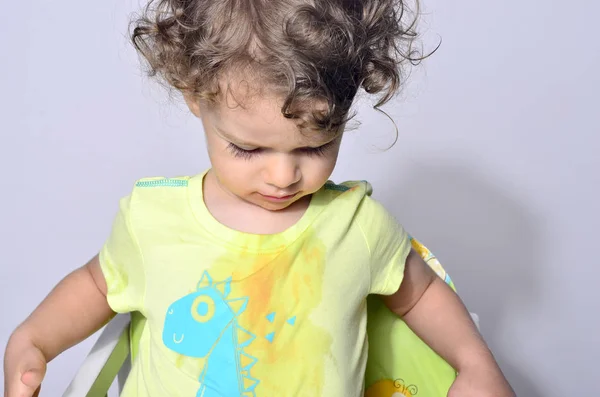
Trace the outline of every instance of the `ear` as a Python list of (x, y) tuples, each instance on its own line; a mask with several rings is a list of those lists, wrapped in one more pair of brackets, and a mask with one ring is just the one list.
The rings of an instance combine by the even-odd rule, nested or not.
[(198, 98), (194, 97), (193, 95), (188, 93), (184, 93), (183, 95), (186, 103), (188, 107), (192, 114), (199, 118), (201, 117), (200, 107)]

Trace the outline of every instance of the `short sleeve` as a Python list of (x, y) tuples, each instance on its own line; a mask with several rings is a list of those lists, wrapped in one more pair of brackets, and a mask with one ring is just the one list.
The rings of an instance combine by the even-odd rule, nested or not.
[(142, 256), (140, 252), (139, 246), (133, 233), (130, 221), (131, 203), (131, 195), (120, 200), (120, 209), (114, 221), (111, 233), (100, 253), (99, 257), (101, 268), (107, 284), (107, 300), (112, 310), (119, 313), (141, 311), (145, 288), (145, 279)]
[(370, 255), (370, 294), (390, 295), (398, 291), (403, 278), (406, 259), (411, 249), (410, 237), (394, 217), (380, 203), (369, 196), (365, 196), (359, 209), (358, 218)]

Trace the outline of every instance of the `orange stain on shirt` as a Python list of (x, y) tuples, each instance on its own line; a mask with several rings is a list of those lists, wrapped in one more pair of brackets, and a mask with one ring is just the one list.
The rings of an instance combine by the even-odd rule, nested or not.
[(214, 279), (232, 278), (230, 298), (248, 297), (247, 309), (238, 317), (239, 324), (257, 337), (244, 350), (259, 360), (251, 372), (260, 382), (256, 390), (259, 395), (321, 395), (324, 379), (324, 364), (330, 352), (332, 337), (326, 330), (314, 324), (310, 317), (312, 312), (322, 301), (322, 283), (326, 260), (326, 249), (321, 240), (309, 229), (295, 242), (279, 251), (258, 254), (250, 250), (232, 251), (210, 266)]

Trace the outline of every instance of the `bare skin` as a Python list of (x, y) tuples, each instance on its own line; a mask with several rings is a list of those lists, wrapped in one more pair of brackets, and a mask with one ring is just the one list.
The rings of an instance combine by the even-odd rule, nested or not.
[(32, 396), (37, 394), (46, 371), (46, 364), (62, 352), (85, 339), (106, 324), (114, 315), (107, 302), (106, 295), (106, 284), (99, 265), (98, 256), (94, 256), (87, 264), (71, 273), (60, 282), (26, 320), (15, 330), (10, 339), (5, 353), (4, 364), (5, 378), (4, 393), (6, 397), (15, 397)]
[(405, 265), (404, 278), (399, 289), (395, 294), (381, 298), (392, 311), (401, 317), (414, 332), (453, 367), (459, 374), (448, 393), (448, 397), (512, 397), (516, 395), (502, 373), (490, 351), (479, 333), (466, 308), (456, 293), (442, 281), (414, 250), (410, 252)]

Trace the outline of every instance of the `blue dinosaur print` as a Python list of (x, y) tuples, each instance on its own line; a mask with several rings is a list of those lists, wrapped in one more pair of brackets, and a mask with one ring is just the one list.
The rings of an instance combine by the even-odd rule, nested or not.
[(216, 283), (212, 279), (208, 272), (204, 272), (195, 292), (185, 296), (172, 304), (167, 311), (163, 331), (163, 342), (165, 346), (179, 354), (196, 358), (206, 358), (206, 363), (199, 377), (200, 387), (195, 397), (256, 397), (255, 389), (260, 381), (251, 376), (250, 371), (258, 359), (245, 353), (244, 350), (257, 336), (239, 326), (237, 316), (246, 310), (248, 297), (228, 299), (231, 289), (231, 279)]

